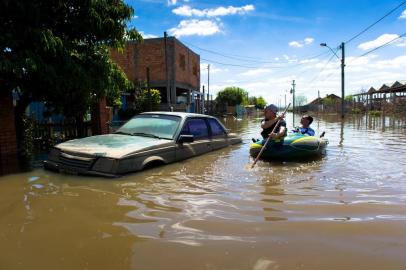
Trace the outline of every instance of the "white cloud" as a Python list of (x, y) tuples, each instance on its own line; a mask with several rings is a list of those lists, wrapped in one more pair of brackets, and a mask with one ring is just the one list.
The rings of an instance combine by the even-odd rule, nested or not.
[(404, 10), (401, 14), (399, 18), (400, 19), (406, 19), (406, 10)]
[(180, 16), (184, 16), (189, 17), (193, 16), (202, 17), (205, 15), (205, 12), (201, 10), (196, 9), (192, 9), (190, 6), (186, 5), (179, 7), (172, 10), (173, 13)]
[(139, 32), (144, 39), (153, 38), (157, 38), (158, 36), (151, 34), (147, 34), (142, 31), (139, 31)]
[(193, 19), (191, 20), (182, 20), (177, 27), (172, 28), (168, 30), (170, 35), (176, 36), (176, 37), (196, 35), (201, 36), (206, 36), (213, 35), (220, 32), (220, 25), (213, 21), (209, 20), (201, 20)]
[[(383, 34), (374, 40), (365, 42), (358, 45), (358, 49), (359, 48), (363, 50), (369, 50), (378, 47), (387, 43), (399, 37), (399, 35), (395, 34)], [(402, 39), (396, 39), (398, 40), (392, 42), (392, 44), (399, 47), (403, 47), (406, 46), (406, 39), (404, 38), (400, 38)]]
[(203, 9), (203, 10), (191, 8), (191, 7), (187, 5), (183, 5), (183, 6), (173, 9), (172, 12), (177, 15), (181, 16), (192, 17), (190, 16), (203, 17), (215, 17), (231, 15), (239, 14), (240, 15), (245, 14), (250, 11), (252, 11), (256, 8), (252, 5), (247, 5), (239, 7), (227, 6), (229, 7), (219, 7), (211, 9)]
[[(221, 68), (213, 64), (210, 64), (210, 74), (214, 74), (222, 72), (226, 72), (229, 70), (226, 68)], [(207, 76), (207, 69), (208, 63), (200, 63), (200, 67), (201, 73), (205, 73)], [(202, 77), (203, 79), (203, 76)]]
[(308, 45), (312, 44), (314, 42), (314, 38), (308, 37), (303, 40), (299, 41), (293, 41), (289, 42), (289, 46), (295, 48), (300, 48), (305, 46)]
[(167, 1), (168, 5), (176, 5), (177, 4), (177, 0), (169, 0)]
[(303, 44), (297, 41), (293, 41), (289, 42), (289, 46), (291, 47), (298, 48), (305, 46)]
[(314, 42), (314, 38), (305, 38), (304, 41), (305, 44), (308, 45), (312, 44)]

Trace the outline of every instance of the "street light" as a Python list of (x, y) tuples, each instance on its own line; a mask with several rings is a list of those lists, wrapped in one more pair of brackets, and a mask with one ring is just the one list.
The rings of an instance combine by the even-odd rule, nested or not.
[[(342, 97), (341, 104), (341, 117), (344, 118), (344, 104), (345, 94), (344, 77), (345, 59), (345, 44), (346, 43), (342, 42), (338, 49), (341, 49), (342, 56), (341, 59), (341, 93)], [(329, 48), (338, 59), (340, 59), (337, 54), (333, 51), (331, 47), (330, 47), (325, 43), (321, 43), (320, 46)]]

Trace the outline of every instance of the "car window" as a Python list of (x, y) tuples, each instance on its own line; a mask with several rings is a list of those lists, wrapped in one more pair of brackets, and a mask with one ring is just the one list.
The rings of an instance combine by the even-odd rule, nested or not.
[(216, 119), (208, 119), (209, 124), (211, 129), (211, 135), (214, 136), (218, 136), (225, 135), (226, 133), (222, 126), (218, 122)]
[(189, 119), (185, 124), (182, 130), (181, 134), (184, 135), (193, 135), (195, 139), (204, 138), (208, 138), (209, 133), (208, 132), (208, 128), (206, 123), (205, 120), (201, 119)]
[(147, 114), (143, 115), (140, 115), (130, 120), (119, 129), (115, 133), (138, 134), (142, 134), (156, 136), (167, 139), (173, 139), (175, 133), (178, 128), (181, 118), (176, 116), (162, 115), (156, 114)]

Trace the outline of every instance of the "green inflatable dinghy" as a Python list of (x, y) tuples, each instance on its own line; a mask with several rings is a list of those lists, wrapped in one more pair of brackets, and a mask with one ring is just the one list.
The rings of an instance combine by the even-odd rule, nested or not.
[[(298, 134), (294, 133), (289, 135), (284, 138), (283, 142), (277, 142), (269, 140), (265, 150), (264, 151), (261, 156), (262, 159), (281, 160), (303, 159), (307, 158), (311, 158), (320, 156), (325, 155), (326, 151), (326, 147), (328, 143), (328, 140), (324, 138), (320, 138), (313, 136)], [(266, 140), (259, 140), (250, 146), (250, 153), (254, 158), (257, 156)]]

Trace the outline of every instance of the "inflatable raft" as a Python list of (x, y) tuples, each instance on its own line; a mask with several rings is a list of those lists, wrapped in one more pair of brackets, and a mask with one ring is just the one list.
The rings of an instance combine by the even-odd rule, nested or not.
[[(324, 155), (326, 152), (326, 147), (328, 143), (328, 140), (324, 138), (320, 138), (313, 136), (309, 136), (295, 133), (290, 135), (286, 136), (282, 142), (277, 142), (270, 140), (261, 156), (262, 159), (282, 160), (301, 159), (316, 157)], [(250, 146), (250, 153), (254, 158), (257, 156), (266, 140), (259, 140)]]

